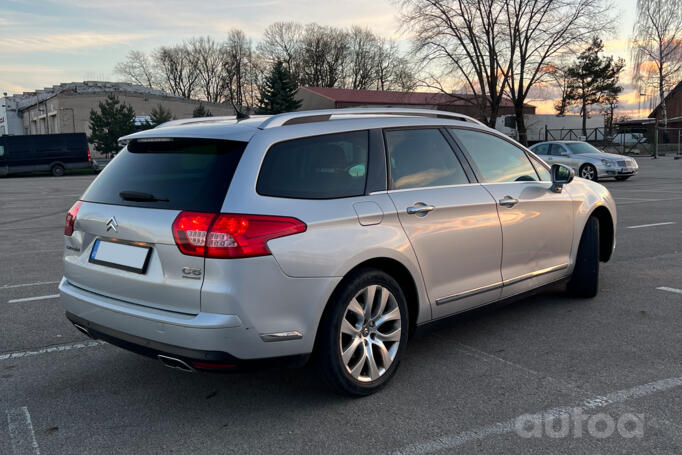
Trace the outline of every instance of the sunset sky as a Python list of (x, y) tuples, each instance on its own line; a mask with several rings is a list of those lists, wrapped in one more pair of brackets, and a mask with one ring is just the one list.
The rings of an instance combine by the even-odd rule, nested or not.
[[(192, 36), (210, 35), (219, 40), (230, 28), (241, 28), (257, 44), (266, 25), (276, 21), (316, 22), (321, 24), (345, 27), (355, 24), (369, 27), (377, 34), (399, 40), (407, 49), (409, 36), (400, 32), (396, 3), (388, 0), (234, 0), (212, 1), (86, 0), (3, 0), (0, 4), (0, 92), (16, 93), (33, 90), (62, 82), (89, 80), (118, 80), (112, 71), (115, 64), (124, 59), (130, 49), (149, 51), (160, 45), (177, 43)], [(616, 7), (618, 35), (606, 41), (606, 54), (624, 57), (629, 64), (628, 39), (633, 27), (636, 0), (619, 0)], [(637, 91), (630, 87), (630, 67), (622, 79), (625, 90), (622, 99), (623, 112), (636, 117), (638, 105)], [(532, 100), (540, 113), (552, 113), (553, 100)], [(641, 114), (647, 116), (650, 102), (642, 100)]]

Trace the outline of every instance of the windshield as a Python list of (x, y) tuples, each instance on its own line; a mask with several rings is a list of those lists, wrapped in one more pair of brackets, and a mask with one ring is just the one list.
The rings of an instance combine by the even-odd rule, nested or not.
[(601, 153), (604, 153), (586, 142), (576, 142), (574, 143), (565, 143), (565, 144), (573, 154)]

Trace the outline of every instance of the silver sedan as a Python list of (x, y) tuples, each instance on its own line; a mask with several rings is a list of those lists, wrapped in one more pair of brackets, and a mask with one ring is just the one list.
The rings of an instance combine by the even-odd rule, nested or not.
[(595, 181), (605, 178), (614, 178), (618, 180), (625, 180), (638, 173), (638, 163), (632, 158), (616, 154), (606, 153), (585, 142), (575, 141), (552, 141), (535, 144), (529, 148), (549, 164), (562, 164), (573, 168), (578, 176)]

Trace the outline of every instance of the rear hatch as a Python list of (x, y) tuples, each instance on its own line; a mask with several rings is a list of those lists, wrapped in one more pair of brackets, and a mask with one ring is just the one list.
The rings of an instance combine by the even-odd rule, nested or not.
[(215, 213), (219, 212), (235, 170), (245, 147), (246, 142), (222, 140), (150, 138), (134, 140), (112, 160), (81, 197), (72, 236), (66, 236), (65, 263), (65, 278), (76, 286), (108, 297), (143, 306), (196, 315), (200, 310), (200, 292), (203, 280), (204, 257), (181, 254), (174, 239), (173, 222), (181, 211), (206, 212)]

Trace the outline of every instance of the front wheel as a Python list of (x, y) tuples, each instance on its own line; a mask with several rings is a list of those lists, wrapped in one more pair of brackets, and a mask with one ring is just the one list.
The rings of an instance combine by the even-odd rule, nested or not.
[(318, 365), (321, 377), (334, 392), (355, 396), (366, 396), (376, 391), (388, 382), (397, 369), (403, 351), (407, 342), (408, 322), (408, 313), (405, 298), (399, 284), (389, 275), (377, 269), (362, 269), (349, 276), (329, 302), (330, 306), (320, 326), (318, 357)]
[(580, 297), (589, 298), (595, 297), (598, 293), (599, 273), (599, 220), (594, 216), (589, 218), (583, 231), (579, 245), (575, 266), (572, 277), (568, 284), (568, 290), (570, 294)]
[(580, 177), (590, 180), (595, 181), (599, 180), (598, 179), (598, 175), (597, 170), (594, 165), (588, 164), (584, 164), (580, 169), (579, 173)]

